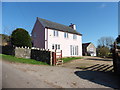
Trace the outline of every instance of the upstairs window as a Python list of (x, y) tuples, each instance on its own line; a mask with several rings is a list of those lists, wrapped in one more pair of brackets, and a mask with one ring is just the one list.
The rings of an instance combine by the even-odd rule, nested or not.
[(75, 34), (73, 34), (73, 39), (77, 39), (77, 35)]
[(54, 30), (53, 33), (54, 36), (58, 37), (58, 31)]
[(64, 38), (68, 38), (68, 33), (64, 32)]

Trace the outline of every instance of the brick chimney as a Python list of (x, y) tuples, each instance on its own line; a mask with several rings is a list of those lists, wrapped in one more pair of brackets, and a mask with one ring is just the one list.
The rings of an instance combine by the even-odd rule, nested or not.
[(76, 25), (71, 23), (72, 24), (68, 26), (70, 27), (75, 30), (76, 30)]

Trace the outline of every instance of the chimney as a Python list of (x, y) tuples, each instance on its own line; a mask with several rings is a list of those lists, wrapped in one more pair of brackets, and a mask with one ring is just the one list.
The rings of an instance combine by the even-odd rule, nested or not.
[(75, 30), (76, 30), (76, 25), (71, 23), (72, 24), (68, 26), (70, 27)]

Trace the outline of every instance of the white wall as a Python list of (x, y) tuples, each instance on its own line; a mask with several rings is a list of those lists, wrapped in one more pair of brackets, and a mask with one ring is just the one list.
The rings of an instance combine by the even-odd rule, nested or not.
[(63, 53), (63, 57), (70, 57), (71, 56), (70, 53), (70, 45), (78, 45), (78, 55), (73, 55), (76, 56), (82, 56), (82, 37), (79, 35), (77, 35), (77, 39), (74, 40), (73, 38), (73, 34), (69, 33), (68, 34), (68, 38), (64, 38), (64, 32), (60, 31), (59, 32), (59, 36), (57, 37), (56, 38), (53, 34), (53, 30), (51, 29), (45, 29), (45, 32), (49, 32), (47, 33), (49, 34), (45, 33), (45, 39), (48, 35), (48, 48), (47, 47), (47, 42), (45, 46), (47, 48), (45, 49), (49, 49), (53, 51), (55, 50), (52, 50), (52, 44), (60, 44), (60, 49), (61, 49)]

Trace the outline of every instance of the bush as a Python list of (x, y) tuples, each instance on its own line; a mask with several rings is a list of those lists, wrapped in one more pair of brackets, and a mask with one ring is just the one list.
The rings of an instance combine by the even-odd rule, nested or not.
[(29, 34), (26, 30), (21, 28), (18, 28), (12, 32), (11, 37), (11, 41), (12, 45), (14, 45), (18, 47), (23, 47), (21, 46), (25, 47), (23, 46), (31, 47), (32, 46), (31, 39), (30, 35)]
[(110, 53), (110, 51), (108, 47), (101, 47), (97, 48), (97, 55), (100, 57), (108, 57)]

